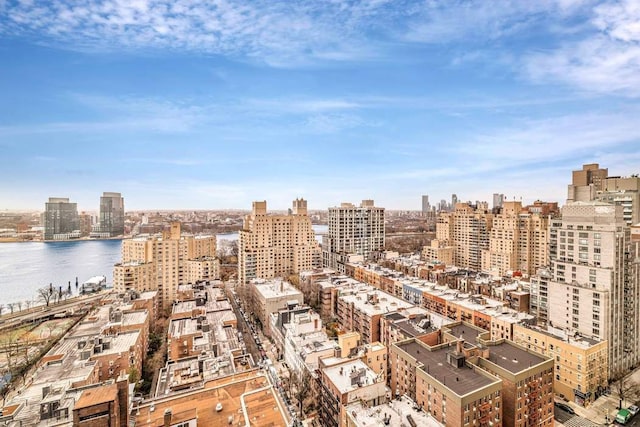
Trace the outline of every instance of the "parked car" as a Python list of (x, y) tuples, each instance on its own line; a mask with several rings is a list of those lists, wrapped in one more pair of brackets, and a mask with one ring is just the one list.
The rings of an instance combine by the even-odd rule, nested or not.
[(573, 408), (572, 408), (568, 405), (564, 403), (559, 402), (555, 402), (555, 406), (573, 415), (575, 412)]
[(639, 411), (640, 413), (640, 407), (636, 406), (637, 405), (633, 405), (626, 409), (632, 414), (630, 415), (635, 416)]
[(624, 425), (631, 419), (632, 415), (630, 411), (626, 409), (623, 409), (619, 410), (615, 418), (615, 421), (620, 424)]

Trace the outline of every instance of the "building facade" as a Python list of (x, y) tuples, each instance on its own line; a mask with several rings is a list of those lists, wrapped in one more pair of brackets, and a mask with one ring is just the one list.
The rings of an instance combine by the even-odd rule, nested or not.
[(253, 202), (252, 213), (244, 217), (243, 228), (239, 233), (238, 252), (238, 282), (244, 284), (255, 278), (268, 279), (279, 277), (286, 279), (290, 275), (313, 269), (314, 254), (319, 250), (310, 219), (307, 213), (307, 201), (303, 199), (295, 199), (293, 203), (293, 208), (290, 214), (284, 215), (267, 215), (267, 201)]
[(562, 210), (562, 220), (553, 220), (550, 232), (551, 279), (548, 283), (548, 309), (549, 325), (563, 329), (569, 334), (578, 333), (585, 336), (608, 341), (609, 378), (616, 377), (638, 364), (638, 323), (639, 303), (638, 283), (633, 274), (632, 264), (636, 257), (634, 247), (630, 243), (630, 230), (623, 219), (623, 206), (595, 202), (576, 202), (564, 206)]
[(380, 207), (375, 207), (373, 200), (363, 200), (359, 207), (349, 203), (342, 203), (340, 207), (331, 207), (328, 211), (328, 232), (323, 241), (323, 266), (334, 269), (341, 273), (346, 272), (344, 263), (346, 255), (358, 255), (367, 260), (373, 252), (385, 250), (385, 209)]
[(492, 224), (493, 215), (482, 209), (477, 209), (466, 203), (457, 203), (453, 212), (441, 213), (438, 218), (436, 226), (436, 238), (445, 246), (454, 246), (454, 256), (453, 263), (458, 267), (471, 269), (479, 272), (482, 268), (482, 253), (489, 249), (489, 240)]
[[(188, 261), (193, 261), (197, 264), (202, 260), (213, 259), (216, 255), (216, 237), (208, 235), (182, 235), (180, 223), (174, 222), (169, 230), (164, 231), (161, 236), (148, 236), (122, 240), (122, 262), (114, 266), (114, 288), (121, 293), (129, 289), (135, 289), (139, 291), (150, 290), (157, 290), (160, 307), (168, 307), (174, 301), (177, 291), (178, 285), (200, 280), (211, 279), (211, 274), (215, 274), (215, 267), (207, 268), (198, 268)], [(206, 273), (207, 277), (197, 277), (197, 272)], [(150, 269), (154, 271), (152, 277), (145, 276)]]
[(523, 209), (521, 202), (511, 201), (503, 202), (501, 212), (493, 217), (488, 249), (482, 252), (482, 270), (491, 272), (499, 276), (503, 276), (509, 271), (518, 271), (527, 275), (535, 274), (538, 268), (548, 264), (548, 235), (549, 217), (536, 213), (531, 213)]
[(124, 199), (120, 193), (112, 192), (104, 192), (100, 199), (100, 232), (107, 234), (111, 237), (124, 235)]
[(80, 237), (80, 226), (77, 208), (77, 204), (69, 202), (69, 198), (60, 198), (50, 197), (45, 204), (44, 221), (44, 240), (63, 240)]
[(547, 329), (535, 328), (523, 325), (514, 325), (514, 341), (521, 346), (554, 359), (554, 392), (558, 397), (567, 399), (583, 406), (587, 406), (603, 393), (608, 384), (608, 370), (607, 341), (595, 340), (577, 335), (569, 336), (564, 331), (552, 328)]

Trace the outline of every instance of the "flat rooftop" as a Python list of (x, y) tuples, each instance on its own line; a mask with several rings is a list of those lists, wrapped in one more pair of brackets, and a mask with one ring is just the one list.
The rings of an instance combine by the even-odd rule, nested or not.
[(488, 332), (484, 330), (480, 331), (463, 323), (456, 326), (448, 325), (443, 328), (445, 333), (446, 332), (452, 335), (457, 339), (461, 337), (463, 339), (467, 342), (474, 344), (476, 343), (477, 337), (481, 334)]
[(406, 336), (410, 337), (414, 337), (437, 331), (439, 328), (434, 328), (430, 326), (425, 328), (418, 326), (414, 321), (408, 320), (398, 322), (393, 325), (401, 330)]
[(379, 290), (375, 289), (376, 290), (362, 292), (352, 295), (346, 295), (340, 296), (340, 299), (349, 304), (353, 304), (355, 309), (365, 313), (369, 316), (380, 315), (406, 308), (412, 307), (414, 305), (403, 300)]
[(426, 411), (419, 411), (415, 409), (416, 403), (407, 396), (403, 395), (398, 399), (393, 400), (387, 403), (372, 407), (364, 407), (360, 400), (348, 405), (345, 409), (348, 414), (356, 414), (352, 417), (355, 421), (354, 427), (377, 427), (385, 425), (385, 417), (388, 417), (388, 426), (404, 426), (409, 425), (408, 418), (410, 416), (417, 426), (426, 427), (444, 427), (444, 424), (437, 421)]
[(549, 326), (545, 329), (535, 326), (523, 324), (521, 326), (544, 335), (566, 343), (582, 349), (587, 349), (603, 342), (604, 341), (592, 337), (588, 337), (580, 335), (568, 335), (563, 329), (555, 328)]
[(133, 325), (141, 325), (145, 323), (148, 317), (148, 312), (145, 310), (137, 310), (133, 311), (129, 311), (123, 314), (122, 319), (122, 325), (130, 326)]
[(253, 283), (257, 292), (263, 296), (266, 300), (275, 298), (288, 297), (302, 297), (302, 293), (292, 285), (288, 282), (284, 281), (271, 281), (264, 283)]
[(533, 353), (525, 350), (507, 341), (503, 341), (502, 343), (488, 346), (489, 352), (489, 356), (487, 359), (491, 362), (512, 373), (515, 374), (551, 359)]
[(455, 345), (442, 347), (430, 352), (425, 346), (414, 341), (398, 344), (399, 348), (405, 351), (423, 365), (420, 369), (451, 390), (459, 396), (463, 396), (487, 386), (501, 381), (500, 379), (485, 375), (465, 365), (461, 368), (454, 367), (447, 362), (447, 353), (451, 351), (455, 351)]
[(75, 405), (75, 409), (88, 407), (116, 400), (118, 392), (117, 387), (115, 383), (99, 387), (84, 390)]
[(197, 319), (193, 318), (184, 318), (186, 319), (172, 320), (170, 321), (169, 330), (169, 334), (168, 334), (170, 338), (178, 338), (184, 336), (193, 335), (197, 333), (202, 333), (201, 329), (198, 329), (198, 323)]
[[(219, 426), (228, 425), (231, 418), (233, 425), (270, 426), (287, 426), (290, 421), (280, 400), (273, 392), (273, 387), (263, 372), (258, 370), (252, 370), (206, 382), (202, 389), (158, 398), (147, 402), (131, 412), (131, 418), (135, 419), (136, 425), (159, 427), (164, 425), (164, 410), (171, 408), (173, 416), (171, 425), (197, 417), (198, 425), (207, 426)], [(214, 409), (219, 402), (222, 406), (222, 410), (218, 412)], [(154, 411), (150, 410), (153, 401)]]
[(328, 367), (323, 370), (325, 374), (342, 394), (352, 391), (359, 388), (358, 384), (352, 384), (351, 376), (352, 372), (364, 372), (362, 379), (362, 386), (369, 386), (377, 383), (377, 374), (372, 370), (360, 359), (355, 359), (355, 360), (335, 366)]

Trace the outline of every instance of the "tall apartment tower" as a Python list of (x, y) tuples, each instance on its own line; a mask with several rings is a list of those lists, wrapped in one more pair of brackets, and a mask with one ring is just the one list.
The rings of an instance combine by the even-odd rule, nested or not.
[(319, 250), (310, 218), (307, 213), (307, 201), (303, 199), (295, 199), (290, 213), (286, 215), (267, 215), (267, 201), (261, 201), (253, 202), (251, 214), (245, 216), (242, 229), (239, 233), (238, 260), (238, 277), (239, 283), (246, 283), (255, 278), (269, 279), (279, 277), (287, 278), (289, 275), (313, 269), (314, 254)]
[(596, 191), (602, 191), (604, 182), (608, 175), (608, 169), (601, 169), (597, 163), (592, 164), (584, 164), (581, 170), (572, 171), (572, 182), (568, 187), (567, 203), (578, 201), (583, 201), (583, 202), (595, 200)]
[(629, 177), (613, 176), (608, 176), (608, 169), (601, 169), (598, 164), (585, 164), (581, 170), (573, 171), (573, 176), (572, 183), (568, 187), (568, 197), (567, 202), (578, 201), (591, 201), (596, 200), (623, 206), (623, 216), (626, 224), (630, 226), (640, 222), (640, 177), (633, 175)]
[(444, 246), (454, 246), (454, 264), (460, 267), (480, 271), (482, 267), (482, 253), (489, 249), (489, 239), (493, 215), (483, 210), (475, 209), (466, 203), (458, 203), (452, 213), (440, 213), (436, 225), (436, 237)]
[(50, 197), (45, 204), (44, 223), (45, 230), (44, 235), (45, 240), (65, 239), (69, 238), (71, 233), (77, 230), (79, 236), (79, 220), (76, 203), (70, 203), (68, 198), (60, 198)]
[(577, 332), (585, 336), (592, 336), (608, 341), (609, 378), (615, 378), (639, 363), (638, 341), (639, 303), (638, 281), (633, 272), (636, 248), (630, 244), (630, 230), (623, 219), (623, 207), (596, 201), (571, 203), (562, 207), (562, 219), (553, 220), (550, 229), (550, 278), (547, 284), (549, 325), (563, 329), (570, 335)]
[(427, 195), (422, 195), (422, 200), (421, 211), (423, 216), (427, 216), (429, 213), (431, 209), (429, 201), (429, 196)]
[(455, 210), (456, 206), (458, 203), (458, 198), (456, 194), (454, 192), (451, 197), (451, 210)]
[[(173, 222), (168, 230), (164, 231), (161, 236), (138, 237), (131, 239), (125, 239), (122, 243), (122, 262), (114, 266), (114, 289), (119, 292), (123, 292), (129, 289), (144, 290), (157, 290), (160, 307), (168, 307), (176, 297), (178, 285), (199, 280), (216, 279), (217, 266), (219, 262), (216, 258), (216, 237), (209, 235), (182, 235), (179, 222)], [(208, 277), (200, 277), (194, 276), (193, 271), (208, 271)], [(196, 264), (201, 264), (199, 269)]]
[(493, 196), (493, 204), (492, 209), (493, 207), (494, 212), (501, 208), (502, 208), (505, 199), (504, 194), (498, 193), (494, 193)]
[(328, 209), (328, 232), (323, 241), (323, 265), (343, 273), (345, 272), (345, 264), (351, 255), (358, 255), (367, 260), (374, 251), (383, 251), (385, 246), (385, 208), (375, 207), (373, 200), (363, 200), (359, 207), (349, 203), (342, 203), (340, 207), (332, 207)]
[(548, 264), (548, 236), (549, 216), (530, 212), (523, 208), (521, 202), (517, 201), (503, 202), (502, 211), (493, 217), (489, 240), (489, 249), (482, 251), (482, 271), (491, 271), (501, 276), (508, 271), (519, 271), (528, 275), (533, 275), (541, 267)]
[(121, 193), (111, 192), (104, 192), (100, 199), (100, 231), (103, 233), (108, 233), (110, 237), (122, 235), (124, 234), (124, 199), (121, 195)]

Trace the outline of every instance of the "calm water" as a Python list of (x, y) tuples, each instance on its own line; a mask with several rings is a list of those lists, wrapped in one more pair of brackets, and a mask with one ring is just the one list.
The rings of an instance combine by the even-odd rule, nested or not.
[[(106, 276), (108, 285), (112, 284), (113, 265), (121, 260), (121, 240), (88, 240), (86, 241), (58, 242), (46, 242), (0, 243), (0, 304), (6, 304), (20, 301), (37, 300), (37, 289), (47, 286), (51, 283), (55, 286), (61, 286), (66, 289), (70, 280), (72, 285), (72, 291), (76, 294), (75, 281), (77, 276), (80, 284), (93, 276), (100, 275)], [(218, 247), (221, 240), (237, 240), (238, 233), (218, 235)], [(328, 226), (317, 225), (313, 227), (316, 233), (326, 233)]]
[(112, 283), (113, 264), (120, 261), (121, 253), (121, 240), (92, 240), (87, 241), (59, 242), (46, 242), (0, 243), (0, 304), (29, 300), (37, 300), (36, 293), (38, 288), (48, 286), (50, 282), (55, 286), (61, 286), (66, 289), (70, 280), (72, 285), (72, 291), (76, 294), (75, 281), (77, 276), (80, 284), (93, 276), (100, 275), (106, 276), (108, 285)]

